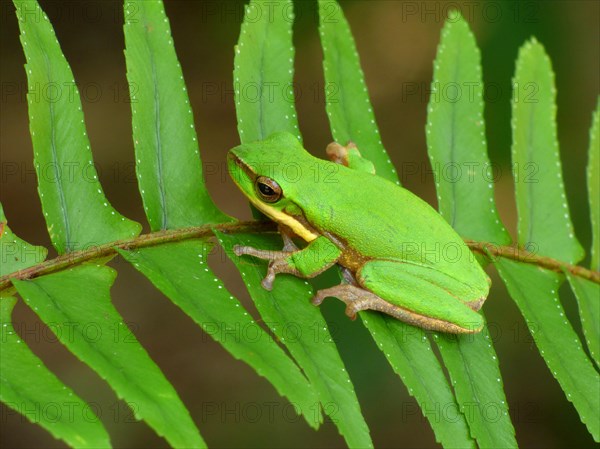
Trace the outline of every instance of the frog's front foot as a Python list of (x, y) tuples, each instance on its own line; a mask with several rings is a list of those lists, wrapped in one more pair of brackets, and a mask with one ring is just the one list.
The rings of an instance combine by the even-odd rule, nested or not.
[[(271, 291), (273, 287), (273, 283), (277, 274), (282, 273), (287, 273), (299, 276), (298, 270), (289, 264), (287, 258), (295, 251), (283, 251), (263, 250), (247, 246), (234, 245), (233, 251), (237, 256), (248, 255), (264, 260), (268, 260), (269, 262), (267, 274), (260, 284), (267, 290)], [(291, 248), (287, 241), (283, 248)]]

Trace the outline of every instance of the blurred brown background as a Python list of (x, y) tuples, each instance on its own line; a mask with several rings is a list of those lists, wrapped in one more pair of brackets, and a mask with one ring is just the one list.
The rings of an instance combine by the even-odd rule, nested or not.
[[(461, 9), (475, 33), (482, 52), (484, 81), (489, 85), (486, 113), (490, 158), (503, 167), (503, 175), (496, 186), (497, 202), (504, 222), (515, 236), (515, 213), (512, 186), (508, 171), (510, 160), (510, 85), (518, 47), (533, 35), (545, 45), (556, 71), (559, 135), (567, 192), (578, 236), (586, 249), (591, 240), (584, 172), (590, 123), (599, 88), (599, 3), (591, 1), (487, 2), (451, 2)], [(318, 433), (282, 412), (287, 402), (247, 366), (235, 360), (127, 264), (118, 260), (111, 262), (120, 272), (112, 292), (115, 304), (137, 336), (183, 398), (206, 441), (213, 447), (335, 447), (344, 445), (334, 426), (327, 423)], [(450, 2), (353, 1), (341, 3), (354, 32), (383, 141), (397, 167), (428, 166), (424, 134), (428, 89), (440, 29)], [(79, 86), (95, 161), (107, 196), (118, 210), (147, 227), (134, 175), (130, 117), (124, 61), (121, 2), (108, 1), (39, 1), (52, 22)], [(193, 108), (208, 187), (217, 204), (233, 217), (250, 218), (248, 207), (222, 169), (226, 150), (238, 143), (232, 92), (233, 51), (242, 17), (242, 3), (221, 1), (166, 1), (166, 8)], [(484, 310), (495, 332), (494, 339), (517, 437), (522, 447), (591, 447), (593, 442), (539, 355), (516, 308), (493, 272), (494, 287)], [(28, 124), (24, 62), (12, 2), (2, 0), (1, 17), (1, 200), (12, 229), (28, 242), (50, 246), (37, 195)], [(355, 386), (376, 447), (436, 447), (432, 430), (359, 323), (346, 320), (341, 303), (331, 300), (323, 307)], [(102, 380), (46, 335), (37, 319), (23, 304), (18, 304), (13, 318), (32, 348), (59, 377), (86, 400), (97, 404), (115, 447), (167, 447), (144, 423), (134, 422), (126, 407)], [(300, 125), (307, 148), (320, 155), (331, 138), (324, 109), (320, 48), (314, 1), (296, 2), (296, 77), (301, 93), (297, 103)], [(64, 447), (47, 432), (2, 407), (0, 442), (3, 447)], [(255, 313), (236, 271), (218, 253), (211, 262), (231, 290)], [(416, 173), (404, 172), (403, 185), (435, 204), (432, 174)], [(563, 302), (575, 324), (577, 315), (573, 296), (563, 287)]]

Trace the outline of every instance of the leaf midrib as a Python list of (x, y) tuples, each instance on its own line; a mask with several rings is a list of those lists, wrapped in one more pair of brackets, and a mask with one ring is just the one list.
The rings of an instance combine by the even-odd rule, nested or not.
[[(534, 128), (533, 124), (535, 120), (536, 103), (532, 102), (529, 109), (527, 144), (527, 150), (526, 154), (527, 164), (531, 164), (534, 158), (533, 156), (534, 148), (533, 150), (534, 142)], [(527, 183), (527, 199), (526, 197), (528, 219), (527, 228), (528, 226), (526, 243), (533, 242), (533, 230), (534, 202), (532, 201), (534, 193), (533, 192), (533, 183)], [(534, 75), (531, 79), (539, 79), (537, 75), (538, 71), (534, 67)]]
[[(59, 205), (65, 233), (65, 245), (64, 252), (69, 252), (72, 250), (71, 243), (71, 231), (67, 203), (64, 192), (63, 179), (59, 171), (59, 161), (57, 149), (55, 127), (56, 120), (55, 115), (54, 105), (52, 101), (48, 100), (50, 120), (51, 139), (50, 137), (51, 154), (53, 161), (53, 172), (55, 177), (59, 199)], [(46, 71), (46, 77), (49, 83), (53, 82), (51, 66), (50, 60), (44, 46), (39, 42), (43, 42), (39, 35), (38, 27), (33, 27), (33, 34), (38, 41), (37, 46), (43, 49), (43, 54)], [(39, 180), (37, 185), (40, 185)]]
[[(457, 339), (456, 345), (464, 369), (469, 380), (468, 384), (470, 388), (469, 389), (477, 405), (481, 404), (480, 396), (478, 388), (478, 384), (475, 378), (472, 374), (471, 368), (467, 362), (467, 358), (463, 355), (463, 351), (460, 343)], [(482, 426), (477, 426), (478, 429), (483, 428), (489, 440), (487, 441), (495, 441), (495, 438), (493, 437), (493, 433), (489, 431), (487, 424)], [(482, 446), (481, 445), (481, 438), (476, 437), (475, 435), (475, 439), (478, 440), (478, 445)], [(473, 426), (469, 426), (470, 429), (474, 431)], [(473, 412), (478, 414), (478, 411)]]
[[(455, 162), (456, 150), (456, 135), (455, 128), (457, 111), (456, 113), (457, 106), (456, 102), (450, 102), (451, 107), (450, 124), (451, 128), (450, 145), (450, 156), (449, 154), (450, 161)], [(451, 216), (451, 226), (454, 230), (456, 227), (456, 215), (457, 205), (456, 182), (450, 182), (451, 190), (451, 198), (453, 198)], [(460, 51), (457, 47), (453, 75), (453, 83), (458, 84), (457, 80), (458, 76), (460, 57)]]
[[(344, 77), (343, 76), (336, 78), (339, 85), (337, 92), (340, 97), (340, 101), (336, 103), (342, 107), (337, 108), (337, 110), (343, 118), (343, 124), (345, 133), (348, 137), (348, 140), (358, 140), (353, 137), (353, 133), (351, 131), (353, 121), (350, 116), (347, 108), (343, 106), (346, 104), (344, 100), (346, 91)], [(343, 70), (334, 70), (339, 68), (343, 65), (340, 63), (341, 59), (340, 50), (341, 46), (335, 44), (330, 52), (333, 68), (334, 73), (335, 71), (343, 73)], [(330, 33), (333, 40), (337, 39), (336, 33)], [(326, 105), (330, 104), (325, 97)], [(345, 144), (349, 142), (344, 142), (341, 144)]]
[(168, 229), (167, 198), (164, 182), (163, 157), (163, 149), (161, 131), (161, 124), (160, 109), (161, 105), (156, 66), (154, 56), (154, 52), (150, 50), (152, 46), (149, 36), (149, 32), (148, 21), (144, 4), (140, 1), (141, 10), (143, 11), (144, 27), (144, 40), (148, 49), (149, 61), (151, 68), (154, 98), (154, 133), (156, 153), (156, 174), (161, 211), (161, 224), (160, 229), (164, 230)]

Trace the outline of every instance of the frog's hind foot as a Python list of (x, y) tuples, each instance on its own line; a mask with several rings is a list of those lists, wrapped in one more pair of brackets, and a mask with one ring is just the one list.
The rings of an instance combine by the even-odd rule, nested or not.
[(356, 315), (359, 311), (371, 309), (374, 310), (384, 310), (385, 307), (395, 307), (373, 293), (351, 284), (343, 284), (317, 291), (311, 302), (314, 305), (320, 305), (326, 297), (336, 297), (346, 304), (345, 314), (352, 320), (356, 319)]
[(333, 142), (328, 145), (326, 149), (326, 153), (329, 160), (337, 164), (343, 165), (352, 169), (369, 173), (375, 174), (375, 168), (372, 162), (362, 157), (355, 143), (349, 141), (346, 146), (341, 145), (337, 142)]
[(354, 321), (358, 312), (366, 310), (372, 310), (381, 312), (406, 323), (430, 330), (454, 333), (468, 333), (477, 332), (479, 329), (464, 329), (452, 323), (439, 319), (429, 318), (393, 304), (383, 299), (374, 293), (357, 286), (349, 284), (340, 284), (340, 285), (317, 291), (312, 300), (313, 305), (320, 305), (326, 297), (336, 297), (341, 300), (346, 304), (345, 314)]
[(357, 150), (356, 145), (351, 141), (345, 146), (335, 142), (330, 143), (326, 148), (326, 153), (329, 160), (335, 163), (347, 166), (349, 165), (348, 157), (348, 153), (350, 149)]

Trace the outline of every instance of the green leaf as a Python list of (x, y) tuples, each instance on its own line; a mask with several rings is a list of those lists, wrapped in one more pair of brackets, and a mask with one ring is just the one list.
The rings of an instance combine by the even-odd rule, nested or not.
[(138, 234), (141, 229), (140, 225), (127, 219), (116, 212), (108, 202), (97, 179), (85, 126), (79, 93), (70, 68), (61, 50), (52, 27), (46, 15), (34, 0), (14, 0), (21, 33), (21, 41), (27, 61), (25, 65), (28, 81), (29, 122), (34, 151), (34, 162), (38, 179), (38, 190), (51, 241), (60, 254), (121, 239), (130, 238)]
[(270, 293), (259, 284), (266, 273), (266, 266), (264, 262), (235, 256), (232, 252), (234, 244), (247, 245), (272, 251), (283, 246), (280, 240), (260, 235), (243, 234), (229, 235), (217, 232), (217, 236), (227, 253), (241, 273), (246, 286), (260, 314), (273, 332), (287, 348), (301, 367), (316, 391), (325, 412), (336, 425), (349, 447), (362, 448), (373, 446), (351, 381), (329, 332), (327, 324), (318, 308), (310, 304), (312, 292), (309, 284), (290, 276), (278, 276)]
[(11, 314), (16, 301), (15, 297), (0, 296), (0, 331), (2, 335), (0, 349), (0, 399), (5, 405), (27, 417), (30, 421), (43, 427), (56, 438), (62, 440), (70, 446), (76, 448), (104, 448), (111, 447), (109, 437), (101, 422), (88, 405), (54, 375), (20, 338), (13, 327), (11, 320)]
[(468, 335), (435, 334), (434, 337), (451, 378), (461, 411), (465, 416), (470, 428), (470, 433), (476, 440), (479, 448), (514, 448), (518, 447), (515, 437), (515, 431), (510, 419), (497, 358), (486, 326), (480, 333)]
[[(571, 263), (579, 261), (583, 255), (583, 251), (574, 235), (563, 185), (556, 133), (556, 113), (554, 77), (550, 61), (541, 45), (533, 38), (520, 49), (515, 73), (513, 99), (513, 165), (515, 169), (515, 185), (518, 215), (519, 244), (538, 253)], [(526, 321), (543, 358), (592, 435), (597, 441), (600, 437), (600, 377), (585, 353), (577, 335), (566, 318), (557, 293), (563, 278), (558, 274), (536, 267), (508, 260), (499, 259), (494, 262), (511, 296), (517, 304)]]
[(581, 321), (588, 348), (595, 363), (600, 367), (600, 284), (573, 275), (569, 272), (565, 271), (573, 292), (577, 299)]
[[(436, 177), (436, 187), (440, 213), (463, 238), (506, 244), (512, 239), (500, 221), (494, 202), (492, 173), (487, 151), (483, 113), (483, 85), (479, 49), (466, 21), (456, 11), (452, 11), (442, 30), (442, 35), (436, 56), (426, 131), (429, 157)], [(465, 415), (471, 433), (480, 447), (517, 447), (514, 428), (509, 415), (497, 358), (486, 328), (480, 334), (463, 336), (434, 335), (453, 384), (461, 412)]]
[(122, 256), (130, 262), (160, 290), (195, 321), (207, 333), (217, 341), (235, 357), (247, 363), (272, 383), (279, 393), (289, 398), (292, 404), (303, 412), (309, 424), (317, 427), (312, 417), (318, 400), (314, 391), (297, 366), (262, 328), (252, 318), (241, 304), (225, 288), (206, 263), (207, 256), (212, 247), (211, 242), (204, 240), (193, 240), (168, 244), (131, 251), (118, 251)]
[(338, 142), (344, 145), (351, 141), (355, 143), (363, 156), (374, 164), (378, 175), (399, 184), (397, 173), (382, 143), (370, 100), (353, 37), (347, 21), (339, 4), (333, 0), (319, 0), (319, 29), (324, 57), (323, 63), (325, 79), (325, 101), (333, 138)]
[(203, 440), (175, 390), (129, 330), (110, 300), (110, 288), (114, 281), (115, 271), (105, 266), (84, 264), (75, 268), (26, 281), (13, 280), (16, 290), (45, 323), (52, 323), (51, 329), (69, 350), (106, 380), (119, 396), (134, 406), (134, 414), (139, 419), (143, 419), (160, 435), (165, 437), (171, 446), (179, 448), (205, 447)]
[(460, 412), (453, 393), (437, 358), (431, 349), (431, 345), (424, 331), (413, 326), (408, 325), (388, 316), (375, 312), (365, 311), (358, 314), (395, 372), (399, 375), (411, 395), (415, 397), (424, 415), (428, 419), (438, 441), (445, 448), (474, 448), (475, 445), (469, 434), (469, 430), (464, 414)]
[(484, 118), (483, 87), (479, 49), (466, 21), (454, 10), (443, 28), (434, 65), (434, 73), (428, 110), (428, 120), (426, 130), (428, 153), (435, 176), (440, 213), (462, 237), (474, 240), (505, 244), (510, 243), (510, 236), (500, 221), (494, 200), (493, 175), (487, 152)]
[(293, 70), (294, 48), (292, 44), (293, 6), (291, 1), (285, 0), (274, 2), (266, 0), (253, 0), (245, 7), (245, 14), (238, 43), (235, 48), (234, 69), (234, 88), (239, 137), (242, 143), (264, 139), (274, 132), (287, 131), (292, 133), (301, 141), (295, 108), (293, 85)]
[(593, 270), (600, 271), (600, 98), (597, 102), (596, 110), (593, 116), (592, 125), (590, 131), (590, 138), (589, 157), (587, 169), (587, 181), (592, 229), (591, 267)]
[(4, 213), (2, 204), (0, 202), (0, 277), (29, 267), (44, 261), (47, 255), (47, 249), (41, 246), (37, 246), (31, 245), (18, 237), (11, 231), (7, 224), (7, 220)]
[(169, 22), (165, 14), (163, 3), (159, 0), (128, 0), (124, 2), (125, 14), (124, 28), (126, 48), (125, 52), (131, 99), (133, 135), (136, 157), (136, 168), (140, 190), (148, 220), (153, 231), (178, 228), (227, 221), (228, 217), (216, 208), (205, 187), (192, 111), (181, 69), (172, 40)]
[(517, 304), (526, 321), (535, 342), (554, 377), (558, 380), (569, 401), (573, 403), (579, 414), (582, 421), (598, 443), (600, 436), (600, 376), (586, 355), (579, 339), (566, 317), (558, 296), (558, 290), (561, 280), (560, 275), (528, 264), (498, 258), (494, 263), (510, 294)]
[(541, 44), (533, 38), (521, 47), (516, 64), (516, 73), (513, 81), (512, 120), (513, 135), (512, 154), (518, 216), (518, 242), (520, 246), (534, 252), (571, 263), (579, 261), (583, 256), (583, 250), (575, 237), (567, 203), (561, 169), (556, 124), (556, 92), (553, 72), (550, 60)]

